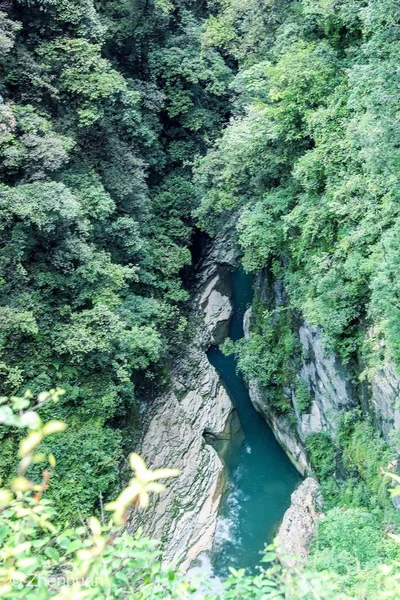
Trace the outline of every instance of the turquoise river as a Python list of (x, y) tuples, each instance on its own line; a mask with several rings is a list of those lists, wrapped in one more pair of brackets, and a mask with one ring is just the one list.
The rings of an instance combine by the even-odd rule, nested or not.
[[(290, 495), (302, 479), (276, 440), (270, 428), (252, 405), (246, 385), (237, 370), (236, 358), (232, 356), (224, 356), (217, 346), (212, 346), (208, 352), (209, 360), (218, 372), (228, 392), (235, 407), (242, 431), (230, 441), (224, 451), (224, 459), (228, 484), (228, 489), (222, 501), (213, 550), (210, 555), (213, 574), (221, 578), (226, 576), (229, 566), (245, 568), (253, 572), (258, 564), (265, 544), (272, 541), (285, 511), (290, 503)], [(229, 336), (233, 341), (243, 337), (243, 317), (252, 300), (253, 294), (253, 278), (240, 270), (232, 273), (232, 301), (234, 310), (229, 329)]]

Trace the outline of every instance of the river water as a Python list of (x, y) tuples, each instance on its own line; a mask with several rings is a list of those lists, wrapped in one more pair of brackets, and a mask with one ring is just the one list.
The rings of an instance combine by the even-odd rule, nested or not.
[[(234, 356), (224, 356), (216, 345), (209, 349), (208, 356), (211, 363), (217, 370), (228, 392), (235, 407), (242, 431), (237, 438), (232, 440), (224, 452), (228, 489), (222, 501), (213, 550), (210, 555), (213, 575), (223, 579), (228, 573), (228, 566), (244, 568), (253, 573), (259, 561), (264, 546), (272, 541), (285, 511), (290, 504), (290, 495), (302, 479), (275, 439), (271, 430), (265, 421), (253, 407), (246, 385), (236, 369), (236, 360)], [(239, 270), (232, 274), (233, 305), (234, 310), (229, 329), (229, 337), (235, 341), (243, 337), (243, 317), (252, 300), (253, 294), (253, 284), (252, 277)]]

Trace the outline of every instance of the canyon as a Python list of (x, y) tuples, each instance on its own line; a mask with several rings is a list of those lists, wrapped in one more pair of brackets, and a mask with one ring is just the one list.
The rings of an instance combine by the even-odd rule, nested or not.
[[(307, 556), (318, 519), (323, 517), (323, 501), (309, 463), (306, 446), (307, 437), (315, 433), (325, 432), (335, 439), (341, 414), (360, 406), (371, 415), (376, 426), (390, 442), (392, 431), (399, 427), (400, 415), (396, 401), (400, 380), (390, 365), (375, 375), (371, 386), (355, 383), (349, 366), (341, 364), (337, 356), (326, 352), (319, 329), (303, 320), (298, 320), (296, 334), (300, 344), (300, 352), (296, 362), (296, 378), (304, 382), (310, 395), (310, 406), (301, 411), (293, 387), (285, 390), (296, 418), (275, 411), (259, 383), (251, 378), (245, 382), (236, 374), (237, 366), (233, 357), (224, 357), (217, 346), (228, 336), (232, 339), (252, 336), (252, 317), (251, 296), (245, 288), (254, 287), (255, 294), (269, 300), (278, 309), (285, 292), (263, 272), (249, 283), (242, 276), (234, 291), (231, 286), (238, 268), (238, 252), (230, 237), (228, 228), (207, 247), (197, 267), (192, 296), (190, 317), (194, 333), (186, 351), (171, 364), (171, 380), (168, 392), (155, 399), (144, 418), (146, 425), (139, 451), (151, 467), (170, 466), (181, 470), (181, 476), (171, 482), (164, 494), (153, 498), (146, 513), (134, 512), (129, 523), (130, 530), (142, 527), (145, 534), (162, 541), (164, 564), (177, 564), (184, 571), (206, 552), (212, 559), (217, 574), (224, 575), (229, 560), (252, 569), (258, 561), (263, 547), (277, 535), (282, 564), (297, 564), (284, 556), (298, 555), (302, 561)], [(239, 463), (253, 475), (251, 466), (244, 466), (246, 449), (251, 452), (251, 445), (245, 446), (248, 434), (257, 444), (263, 439), (258, 451), (267, 463), (270, 453), (276, 462), (278, 487), (273, 483), (268, 487), (272, 472), (265, 467), (255, 475), (263, 481), (264, 489), (248, 497), (235, 479)], [(255, 518), (261, 538), (255, 541), (248, 535), (244, 548), (238, 543), (240, 528), (248, 533)], [(247, 396), (262, 419), (257, 425), (251, 409), (235, 406), (238, 395)], [(242, 516), (236, 506), (251, 499), (251, 516)], [(299, 474), (294, 474), (280, 454), (283, 450)], [(239, 318), (234, 310), (242, 301), (242, 305)], [(224, 367), (226, 359), (234, 361)], [(272, 510), (274, 517), (264, 516)], [(258, 514), (257, 499), (261, 502)]]

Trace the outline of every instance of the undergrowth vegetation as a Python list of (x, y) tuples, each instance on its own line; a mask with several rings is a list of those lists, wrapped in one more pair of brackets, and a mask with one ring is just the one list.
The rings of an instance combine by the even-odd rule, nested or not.
[[(113, 502), (106, 504), (100, 520), (92, 516), (77, 526), (63, 525), (51, 500), (46, 499), (46, 493), (57, 467), (54, 455), (43, 452), (42, 442), (56, 435), (63, 435), (67, 425), (60, 421), (42, 421), (38, 413), (39, 409), (59, 402), (64, 390), (58, 389), (40, 393), (36, 400), (29, 391), (23, 397), (1, 398), (0, 419), (5, 426), (14, 426), (23, 432), (18, 452), (18, 470), (9, 487), (0, 488), (0, 595), (6, 599), (48, 600), (118, 599), (135, 600), (183, 600), (187, 598), (210, 600), (316, 600), (397, 597), (400, 592), (400, 576), (395, 568), (394, 559), (400, 559), (400, 541), (381, 535), (376, 523), (378, 517), (361, 509), (332, 509), (328, 518), (322, 521), (317, 539), (318, 551), (313, 553), (309, 567), (286, 569), (279, 566), (273, 546), (267, 547), (257, 575), (248, 576), (244, 570), (232, 568), (230, 576), (215, 590), (215, 582), (184, 574), (172, 567), (163, 567), (160, 561), (159, 543), (143, 537), (139, 531), (130, 534), (122, 529), (130, 510), (146, 509), (150, 493), (162, 493), (165, 486), (159, 480), (179, 476), (179, 472), (166, 468), (150, 471), (138, 455), (130, 454), (129, 461), (133, 476), (128, 485)], [(34, 465), (41, 465), (40, 475), (36, 480), (27, 474)]]
[[(217, 3), (220, 9), (218, 16), (208, 21), (205, 38), (208, 45), (232, 52), (239, 65), (238, 73), (230, 86), (237, 94), (232, 121), (198, 167), (198, 184), (201, 188), (202, 204), (196, 213), (205, 228), (215, 231), (227, 210), (239, 211), (237, 231), (245, 268), (255, 273), (267, 267), (284, 287), (292, 305), (310, 322), (322, 328), (327, 346), (348, 362), (359, 350), (370, 368), (375, 368), (384, 358), (399, 362), (398, 345), (399, 318), (398, 297), (399, 285), (397, 240), (399, 224), (398, 195), (397, 66), (399, 47), (398, 8), (395, 3), (378, 0), (343, 2), (310, 1), (261, 3), (257, 10), (251, 1), (243, 3), (229, 0)], [(254, 18), (260, 9), (270, 26), (261, 46), (253, 47), (251, 43), (263, 20)]]
[[(99, 497), (106, 499), (118, 491), (120, 463), (140, 434), (141, 396), (150, 397), (154, 389), (167, 383), (165, 364), (185, 340), (188, 292), (180, 275), (191, 262), (192, 210), (195, 206), (195, 191), (191, 177), (191, 163), (218, 133), (227, 107), (227, 93), (231, 72), (216, 49), (201, 50), (201, 26), (207, 14), (203, 3), (130, 0), (70, 0), (9, 0), (0, 3), (0, 327), (1, 331), (0, 382), (2, 394), (23, 394), (28, 388), (35, 392), (61, 384), (67, 392), (56, 406), (42, 409), (42, 417), (68, 421), (68, 431), (45, 442), (58, 461), (57, 484), (48, 491), (58, 507), (59, 518), (75, 520), (78, 508), (83, 516), (99, 508)], [(19, 435), (0, 428), (0, 472), (5, 479), (13, 472)]]

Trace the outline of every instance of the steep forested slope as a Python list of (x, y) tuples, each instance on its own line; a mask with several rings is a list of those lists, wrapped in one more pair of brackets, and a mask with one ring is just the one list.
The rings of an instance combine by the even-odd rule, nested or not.
[[(59, 483), (51, 488), (65, 516), (74, 514), (78, 506), (84, 514), (117, 484), (119, 464), (123, 454), (123, 428), (132, 425), (136, 387), (159, 383), (165, 358), (178, 343), (186, 326), (184, 304), (188, 296), (179, 274), (190, 261), (191, 217), (194, 199), (190, 170), (194, 157), (219, 130), (226, 108), (226, 91), (231, 72), (214, 49), (200, 50), (200, 27), (205, 10), (201, 3), (157, 1), (111, 1), (19, 0), (0, 3), (0, 139), (1, 275), (0, 304), (1, 346), (0, 373), (2, 394), (16, 394), (30, 388), (34, 393), (60, 384), (67, 392), (52, 415), (69, 423), (68, 433), (50, 447), (58, 460)], [(3, 430), (1, 448), (1, 475), (7, 476), (13, 462), (17, 440)], [(129, 431), (129, 448), (133, 432)]]
[[(236, 115), (214, 149), (201, 164), (199, 178), (205, 189), (202, 209), (198, 212), (212, 232), (222, 211), (239, 207), (241, 214), (238, 231), (246, 268), (256, 272), (269, 265), (283, 282), (292, 302), (309, 321), (322, 327), (328, 344), (347, 362), (360, 348), (367, 364), (376, 366), (384, 358), (399, 362), (398, 249), (399, 218), (398, 201), (398, 100), (399, 8), (396, 3), (373, 0), (369, 2), (323, 2), (306, 0), (300, 3), (265, 3), (263, 20), (275, 22), (275, 36), (272, 42), (259, 34), (260, 19), (252, 20), (258, 11), (251, 3), (221, 2), (222, 12), (208, 22), (206, 38), (210, 43), (234, 54), (239, 62), (239, 72), (231, 86), (237, 91)], [(253, 42), (254, 35), (262, 40), (258, 45)]]
[[(184, 339), (188, 295), (181, 274), (191, 263), (190, 246), (194, 222), (212, 235), (234, 214), (245, 269), (269, 277), (280, 306), (270, 305), (259, 292), (253, 307), (251, 337), (225, 347), (238, 353), (239, 365), (247, 378), (259, 381), (265, 392), (270, 410), (296, 423), (288, 390), (296, 396), (298, 411), (307, 412), (311, 404), (308, 387), (297, 378), (295, 361), (301, 352), (295, 324), (305, 320), (318, 328), (326, 349), (347, 364), (360, 406), (343, 416), (333, 441), (324, 430), (306, 440), (309, 459), (324, 488), (327, 514), (311, 557), (315, 569), (336, 571), (340, 589), (355, 598), (377, 593), (377, 564), (399, 557), (397, 548), (384, 534), (395, 529), (397, 520), (379, 469), (395, 464), (400, 444), (394, 435), (385, 442), (371, 423), (361, 381), (368, 381), (381, 366), (400, 364), (399, 189), (399, 90), (400, 8), (394, 0), (103, 0), (0, 0), (0, 320), (1, 336), (0, 385), (4, 395), (35, 393), (61, 384), (66, 392), (55, 406), (40, 409), (44, 419), (58, 418), (68, 423), (68, 431), (41, 446), (57, 458), (57, 474), (47, 494), (56, 500), (60, 521), (86, 514), (119, 486), (119, 467), (135, 435), (139, 398), (166, 380), (166, 361)], [(18, 433), (1, 427), (1, 477), (6, 480), (14, 466)]]
[[(382, 470), (398, 466), (399, 434), (397, 423), (400, 314), (399, 297), (399, 129), (398, 125), (399, 87), (400, 11), (398, 3), (382, 0), (357, 1), (247, 2), (220, 1), (219, 11), (206, 22), (205, 43), (235, 57), (239, 69), (230, 87), (236, 92), (232, 119), (210, 152), (198, 163), (197, 178), (202, 203), (196, 213), (204, 228), (213, 233), (230, 210), (239, 214), (236, 230), (246, 270), (259, 274), (259, 290), (253, 305), (251, 335), (247, 340), (224, 345), (227, 352), (238, 352), (240, 367), (250, 382), (257, 382), (264, 396), (264, 414), (276, 416), (296, 436), (299, 422), (306, 414), (306, 449), (313, 471), (322, 484), (326, 514), (315, 540), (310, 564), (316, 569), (334, 572), (341, 577), (340, 588), (354, 598), (377, 596), (376, 564), (398, 557), (398, 550), (389, 544), (386, 532), (398, 528), (398, 516), (391, 503)], [(326, 389), (320, 379), (301, 379), (299, 364), (316, 364), (299, 335), (300, 326), (323, 341), (320, 357), (331, 355), (333, 368), (326, 372)], [(337, 391), (331, 377), (348, 384), (350, 401), (341, 413), (328, 399)], [(318, 410), (311, 412), (317, 389), (321, 397), (326, 390), (325, 415), (335, 426), (321, 425)], [(379, 416), (390, 403), (384, 441)], [(385, 389), (378, 397), (372, 397), (378, 373)], [(339, 363), (343, 373), (334, 372)]]

